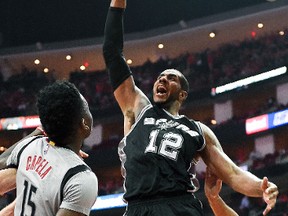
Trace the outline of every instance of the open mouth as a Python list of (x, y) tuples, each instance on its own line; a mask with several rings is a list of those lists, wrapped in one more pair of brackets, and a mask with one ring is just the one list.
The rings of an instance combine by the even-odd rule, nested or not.
[(167, 93), (167, 91), (165, 87), (163, 86), (158, 86), (157, 89), (156, 94), (159, 95), (163, 95)]

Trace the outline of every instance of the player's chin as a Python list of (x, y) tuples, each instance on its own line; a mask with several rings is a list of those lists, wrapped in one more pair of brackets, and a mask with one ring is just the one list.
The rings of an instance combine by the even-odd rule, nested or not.
[(168, 100), (154, 100), (154, 104), (158, 106), (159, 107), (163, 108), (166, 107), (167, 101)]
[(167, 99), (163, 97), (159, 97), (155, 96), (153, 98), (155, 104), (164, 104), (167, 100)]

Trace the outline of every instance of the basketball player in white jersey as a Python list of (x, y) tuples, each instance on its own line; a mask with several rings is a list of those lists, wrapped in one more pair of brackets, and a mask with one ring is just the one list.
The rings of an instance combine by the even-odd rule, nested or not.
[(16, 206), (14, 210), (14, 215), (49, 216), (80, 216), (89, 215), (92, 206), (96, 200), (98, 189), (98, 183), (95, 175), (78, 154), (82, 145), (84, 139), (90, 135), (92, 123), (92, 117), (86, 101), (74, 85), (66, 81), (58, 81), (51, 85), (44, 88), (39, 94), (37, 104), (40, 119), (47, 136), (33, 136), (24, 140), (18, 144), (12, 152), (7, 161), (8, 168), (0, 171), (0, 195), (12, 189), (16, 186), (17, 193)]

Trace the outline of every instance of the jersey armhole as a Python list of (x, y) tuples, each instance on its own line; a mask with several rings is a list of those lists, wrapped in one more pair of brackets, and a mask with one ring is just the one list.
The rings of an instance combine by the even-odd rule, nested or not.
[(205, 138), (201, 125), (200, 127), (200, 122), (199, 121), (195, 121), (196, 126), (198, 127), (199, 131), (200, 132), (203, 139), (203, 142), (201, 147), (199, 148), (201, 149), (196, 150), (199, 152), (203, 150), (205, 148), (206, 144)]
[(66, 173), (61, 183), (60, 190), (60, 197), (61, 201), (63, 201), (64, 193), (64, 188), (69, 179), (71, 179), (71, 177), (72, 177), (76, 174), (80, 172), (87, 171), (85, 170), (90, 170), (90, 169), (87, 165), (81, 164), (83, 165), (78, 165), (69, 169)]

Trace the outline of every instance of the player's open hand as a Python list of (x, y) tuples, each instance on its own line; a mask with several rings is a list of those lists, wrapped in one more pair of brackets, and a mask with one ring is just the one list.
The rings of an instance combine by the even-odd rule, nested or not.
[(273, 183), (268, 181), (268, 178), (266, 177), (264, 177), (262, 181), (261, 187), (263, 192), (263, 198), (267, 205), (265, 210), (263, 211), (263, 215), (267, 215), (270, 211), (275, 205), (276, 203), (277, 197), (279, 193), (277, 186)]

